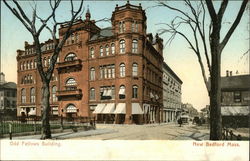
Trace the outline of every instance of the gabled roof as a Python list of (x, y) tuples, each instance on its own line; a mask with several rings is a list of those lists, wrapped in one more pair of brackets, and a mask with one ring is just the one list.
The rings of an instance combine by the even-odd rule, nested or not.
[(221, 87), (222, 91), (224, 89), (250, 89), (250, 75), (238, 75), (236, 76), (232, 76), (222, 77), (221, 80)]
[(108, 27), (106, 28), (100, 29), (102, 30), (98, 33), (92, 36), (90, 40), (91, 41), (104, 38), (113, 36), (114, 35), (112, 31), (112, 27)]
[(9, 83), (0, 84), (0, 89), (16, 89), (17, 87), (16, 83), (12, 82), (7, 82)]

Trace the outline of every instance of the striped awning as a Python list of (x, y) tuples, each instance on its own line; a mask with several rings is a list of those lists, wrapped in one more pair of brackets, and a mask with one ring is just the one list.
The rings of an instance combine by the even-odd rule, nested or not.
[(105, 107), (101, 113), (106, 114), (110, 114), (114, 112), (115, 108), (115, 104), (113, 103), (108, 103)]
[(143, 114), (143, 112), (139, 103), (132, 103), (132, 114)]
[(126, 103), (118, 103), (114, 112), (112, 113), (117, 114), (126, 114)]
[(250, 107), (248, 106), (221, 106), (221, 112), (222, 116), (248, 116), (249, 114), (249, 109)]
[(77, 108), (73, 105), (69, 105), (66, 109), (66, 113), (76, 113), (77, 112)]
[(94, 112), (92, 112), (98, 114), (102, 113), (103, 110), (106, 105), (107, 104), (98, 104), (96, 107)]

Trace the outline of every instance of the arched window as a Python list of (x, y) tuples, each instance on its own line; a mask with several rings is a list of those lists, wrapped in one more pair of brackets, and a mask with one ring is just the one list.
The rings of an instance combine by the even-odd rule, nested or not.
[(90, 50), (90, 58), (94, 58), (94, 49), (93, 46)]
[(120, 40), (120, 53), (125, 53), (125, 40)]
[(111, 54), (114, 55), (115, 53), (115, 44), (113, 42), (111, 45)]
[(132, 53), (137, 53), (138, 51), (138, 41), (134, 39), (132, 42)]
[(138, 25), (137, 21), (133, 21), (132, 24), (132, 30), (131, 28), (132, 32), (137, 32), (138, 30)]
[(95, 68), (93, 66), (90, 70), (90, 80), (95, 80)]
[(30, 64), (28, 60), (27, 62), (27, 68), (29, 71), (30, 68)]
[(48, 66), (47, 65), (47, 61), (45, 57), (43, 61), (44, 61), (44, 67)]
[(24, 78), (24, 84), (27, 84), (28, 80), (26, 75)]
[(120, 77), (125, 77), (125, 65), (126, 64), (122, 63), (120, 65)]
[(57, 102), (57, 98), (56, 94), (57, 88), (58, 87), (54, 86), (52, 88), (52, 102)]
[(125, 31), (125, 25), (124, 21), (120, 21), (122, 22), (119, 22), (119, 32), (122, 33)]
[(132, 98), (138, 98), (138, 86), (136, 85), (135, 84), (132, 88)]
[(133, 63), (132, 68), (132, 76), (138, 76), (138, 64), (137, 63)]
[(107, 45), (105, 46), (106, 54), (107, 55), (109, 55), (109, 45)]
[(96, 89), (92, 88), (90, 90), (90, 100), (95, 100), (95, 90)]
[(21, 103), (26, 103), (26, 91), (27, 90), (23, 89), (21, 91)]
[(72, 44), (75, 43), (75, 35), (73, 34), (71, 34), (71, 42)]
[(35, 103), (35, 88), (33, 86), (30, 90), (30, 101), (31, 103)]
[(34, 66), (35, 70), (37, 66), (37, 62), (35, 58), (34, 60)]
[(118, 95), (119, 93), (119, 99), (125, 99), (125, 86), (123, 85), (121, 85), (119, 91)]
[(21, 61), (20, 66), (20, 70), (23, 70), (23, 63)]
[(50, 57), (48, 57), (48, 67), (50, 64)]
[(79, 34), (77, 33), (75, 33), (75, 41), (78, 42), (79, 38)]
[(33, 77), (34, 76), (30, 75), (30, 81), (28, 82), (33, 83)]
[(103, 48), (104, 47), (100, 46), (100, 56), (103, 56)]
[(23, 70), (26, 70), (26, 62), (24, 62), (23, 65)]
[(30, 64), (30, 68), (33, 69), (34, 68), (33, 63), (33, 61), (31, 59)]
[(65, 57), (64, 61), (72, 61), (77, 59), (77, 57), (75, 53), (70, 53)]
[(69, 78), (66, 82), (66, 90), (75, 90), (76, 88), (77, 83), (75, 79), (73, 78)]

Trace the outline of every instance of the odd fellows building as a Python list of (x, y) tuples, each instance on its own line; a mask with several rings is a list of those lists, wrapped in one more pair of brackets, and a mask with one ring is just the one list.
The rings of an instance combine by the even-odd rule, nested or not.
[[(112, 26), (107, 28), (100, 29), (91, 18), (92, 17), (88, 9), (84, 20), (80, 19), (76, 20), (71, 29), (73, 33), (66, 42), (59, 56), (50, 86), (51, 90), (51, 114), (66, 117), (96, 117), (98, 122), (115, 123), (151, 123), (160, 121), (161, 109), (163, 105), (162, 78), (162, 72), (163, 58), (162, 54), (163, 46), (163, 41), (158, 35), (154, 36), (146, 33), (146, 17), (145, 12), (140, 5), (135, 6), (128, 3), (120, 7), (116, 6), (111, 18)], [(18, 64), (18, 115), (36, 115), (40, 116), (42, 111), (41, 104), (41, 88), (42, 86), (39, 74), (36, 68), (36, 64), (34, 46), (25, 42), (25, 51), (19, 50), (17, 58)], [(54, 47), (52, 41), (49, 40), (42, 44), (43, 58), (43, 65), (46, 70), (50, 62), (50, 58)], [(59, 29), (59, 39), (61, 39), (67, 28), (67, 24), (63, 24)]]
[(163, 65), (163, 102), (162, 117), (162, 121), (165, 122), (173, 122), (177, 120), (181, 115), (181, 110), (182, 112), (181, 105), (181, 97), (182, 93), (181, 90), (182, 82), (181, 80), (169, 66), (164, 62)]
[(250, 93), (250, 75), (237, 75), (233, 76), (231, 72), (227, 71), (227, 76), (221, 78), (221, 106), (222, 122), (224, 126), (233, 127), (249, 127), (249, 123)]

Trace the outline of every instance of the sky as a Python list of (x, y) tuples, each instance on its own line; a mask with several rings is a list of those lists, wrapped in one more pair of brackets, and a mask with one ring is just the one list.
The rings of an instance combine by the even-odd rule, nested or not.
[[(176, 37), (171, 44), (166, 44), (170, 34), (165, 34), (160, 36), (164, 39), (164, 50), (163, 52), (165, 61), (179, 77), (183, 81), (182, 90), (182, 103), (191, 103), (195, 108), (199, 110), (205, 107), (209, 102), (209, 100), (204, 82), (201, 73), (200, 67), (197, 60), (197, 57), (189, 47), (186, 41), (181, 37)], [(8, 9), (1, 0), (1, 59), (2, 57), (1, 69), (5, 74), (6, 81), (10, 81), (17, 82), (17, 72), (16, 49), (24, 49), (24, 41), (33, 42), (31, 35), (26, 29)], [(249, 74), (249, 52), (243, 56), (244, 53), (248, 51), (249, 47), (249, 31), (250, 27), (249, 22), (250, 11), (244, 13), (243, 17), (240, 23), (224, 49), (222, 55), (221, 73), (224, 77), (227, 70), (233, 71), (233, 75), (237, 70), (240, 75), (245, 74)], [(142, 6), (146, 11), (147, 21), (147, 33), (152, 33), (154, 36), (163, 26), (159, 23), (170, 23), (177, 14), (177, 13), (166, 8), (162, 7), (152, 7), (157, 5), (156, 1), (130, 1), (131, 4), (138, 5), (140, 2)], [(111, 18), (112, 13), (114, 10), (117, 3), (120, 6), (125, 4), (126, 1), (84, 1), (83, 19), (88, 5), (89, 7), (91, 15), (91, 19), (98, 20), (105, 18)], [(235, 18), (240, 6), (240, 1), (230, 1), (223, 20), (221, 36), (223, 38), (225, 34), (228, 30)], [(70, 17), (70, 10), (68, 1), (63, 1), (56, 13), (59, 21), (67, 21)], [(46, 17), (50, 12), (47, 0), (37, 2), (38, 10), (38, 15), (41, 17)], [(29, 17), (31, 17), (31, 5), (34, 4), (30, 1), (21, 1), (20, 3)], [(186, 12), (188, 11), (181, 1), (171, 1), (169, 4)], [(44, 41), (50, 38), (50, 34), (46, 31), (41, 34), (41, 41)], [(179, 29), (189, 37), (192, 38), (192, 36), (186, 26), (184, 26)], [(97, 25), (102, 28), (110, 26), (112, 25), (108, 22), (98, 22)], [(206, 26), (208, 27), (209, 21), (209, 15), (207, 14)], [(219, 3), (218, 0), (215, 6), (218, 10)], [(75, 2), (77, 8), (78, 1)]]

